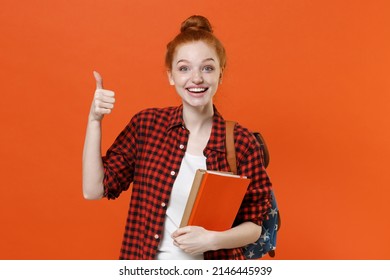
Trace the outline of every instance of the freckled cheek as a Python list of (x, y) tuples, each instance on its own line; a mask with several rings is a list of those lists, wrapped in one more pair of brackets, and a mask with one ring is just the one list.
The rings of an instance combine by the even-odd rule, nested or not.
[(210, 84), (217, 84), (219, 81), (219, 73), (218, 75), (214, 73), (209, 75), (204, 75), (204, 80), (206, 81)]
[(181, 85), (181, 86), (185, 86), (189, 81), (190, 80), (189, 78), (185, 76), (182, 76), (177, 79), (177, 83)]

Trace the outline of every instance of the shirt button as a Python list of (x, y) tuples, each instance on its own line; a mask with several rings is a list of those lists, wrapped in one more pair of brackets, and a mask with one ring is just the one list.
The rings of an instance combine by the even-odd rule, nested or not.
[(178, 147), (180, 147), (180, 149), (184, 149), (184, 145), (182, 144)]
[(161, 206), (164, 207), (167, 205), (163, 202), (162, 204), (161, 202)]
[(157, 234), (153, 237), (156, 239), (160, 238), (159, 237), (159, 235)]
[(176, 174), (175, 171), (171, 171), (170, 175), (171, 174), (173, 176)]

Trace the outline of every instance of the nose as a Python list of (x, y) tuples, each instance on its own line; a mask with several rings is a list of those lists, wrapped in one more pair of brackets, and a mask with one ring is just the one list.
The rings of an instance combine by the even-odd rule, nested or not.
[(203, 83), (203, 77), (201, 71), (194, 71), (192, 77), (192, 82), (196, 84), (200, 84)]

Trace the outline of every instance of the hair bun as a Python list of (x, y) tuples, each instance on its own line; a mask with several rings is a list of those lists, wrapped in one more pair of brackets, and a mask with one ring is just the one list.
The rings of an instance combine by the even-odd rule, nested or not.
[(188, 30), (194, 30), (198, 31), (199, 30), (203, 30), (212, 33), (213, 31), (210, 23), (208, 19), (202, 16), (197, 15), (193, 15), (187, 19), (181, 24), (181, 28), (180, 31), (183, 32), (187, 31)]

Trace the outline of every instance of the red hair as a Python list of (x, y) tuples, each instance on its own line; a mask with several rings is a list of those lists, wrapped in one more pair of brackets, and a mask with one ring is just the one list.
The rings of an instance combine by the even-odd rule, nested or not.
[(210, 23), (207, 18), (202, 16), (194, 15), (185, 20), (181, 25), (180, 33), (170, 42), (167, 45), (167, 50), (165, 60), (165, 64), (168, 70), (172, 70), (172, 63), (175, 52), (178, 46), (187, 43), (191, 42), (202, 41), (206, 43), (215, 48), (219, 61), (221, 69), (222, 71), (226, 65), (226, 53), (224, 48), (221, 42), (214, 36), (212, 28)]

